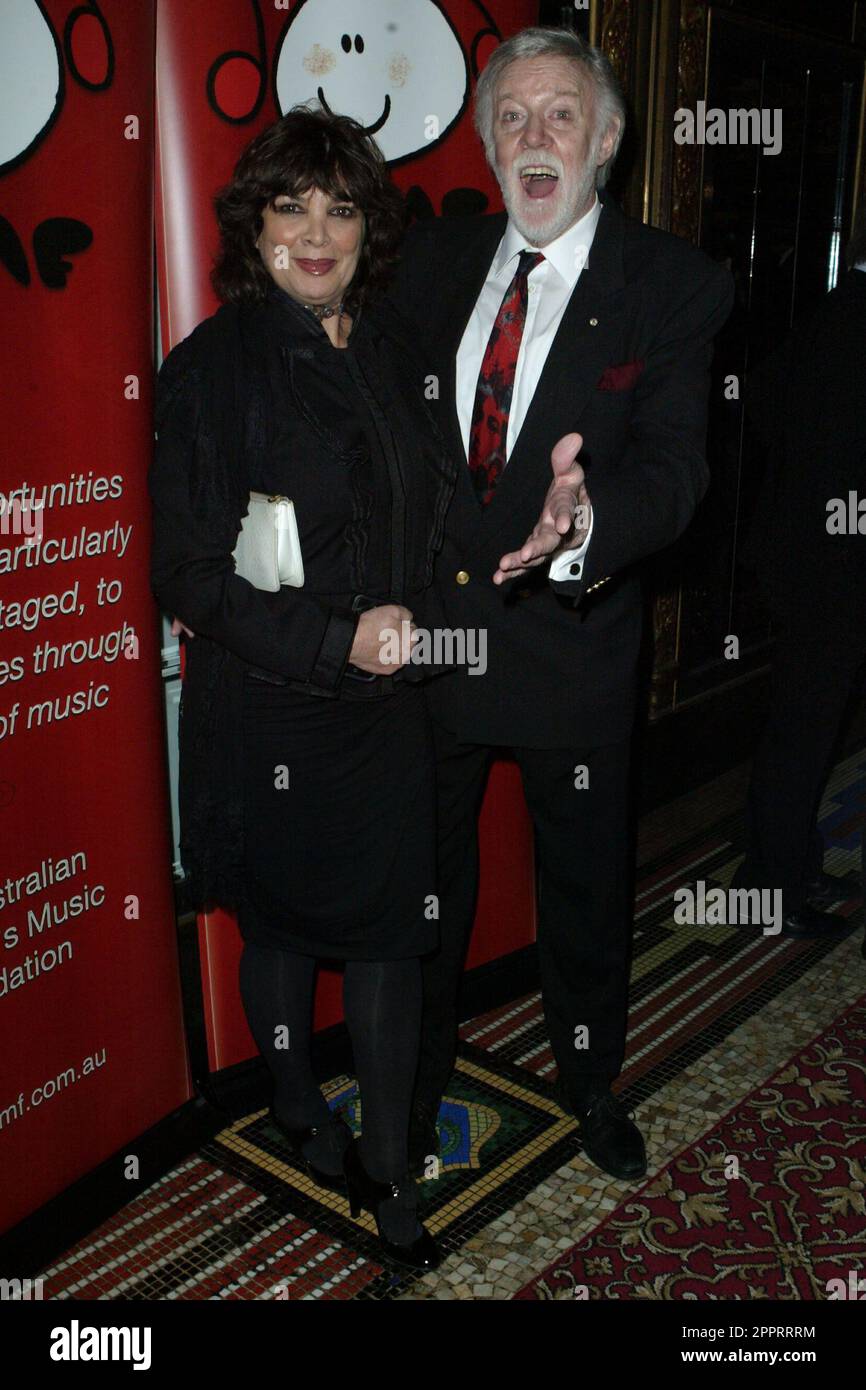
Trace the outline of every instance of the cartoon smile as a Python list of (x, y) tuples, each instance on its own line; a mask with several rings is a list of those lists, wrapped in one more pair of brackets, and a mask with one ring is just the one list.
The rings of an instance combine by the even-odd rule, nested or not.
[[(274, 54), (274, 93), (280, 114), (315, 97), (324, 112), (352, 117), (370, 138), (375, 139), (386, 162), (393, 163), (427, 152), (441, 142), (463, 114), (469, 98), (471, 81), (469, 57), (449, 16), (447, 0), (299, 0), (291, 7), (280, 3), (277, 9), (291, 9)], [(484, 10), (477, 0), (460, 0), (459, 9)], [(532, 158), (550, 158), (548, 150), (532, 152)]]
[[(363, 127), (366, 134), (371, 136), (376, 134), (385, 124), (390, 114), (391, 108), (391, 101), (390, 96), (386, 93), (383, 111), (379, 119), (372, 124)], [(317, 90), (317, 97), (322, 107), (330, 115), (334, 115), (326, 100), (321, 85)]]

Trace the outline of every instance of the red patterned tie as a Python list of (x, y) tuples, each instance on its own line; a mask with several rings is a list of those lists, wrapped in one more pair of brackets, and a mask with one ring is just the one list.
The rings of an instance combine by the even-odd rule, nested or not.
[(468, 461), (476, 493), (483, 506), (489, 503), (506, 462), (507, 432), (518, 356), (525, 323), (528, 295), (528, 277), (532, 269), (544, 259), (542, 253), (523, 250), (520, 254), (517, 270), (501, 304), (488, 341), (480, 371), (472, 417)]

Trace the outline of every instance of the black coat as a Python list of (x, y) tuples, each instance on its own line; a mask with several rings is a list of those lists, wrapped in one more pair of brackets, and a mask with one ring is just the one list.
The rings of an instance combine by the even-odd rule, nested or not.
[[(634, 713), (635, 675), (643, 619), (637, 563), (680, 536), (708, 484), (705, 450), (712, 341), (734, 303), (731, 274), (684, 240), (627, 218), (603, 192), (603, 207), (588, 260), (566, 309), (522, 429), (493, 499), (483, 510), (471, 486), (455, 405), (455, 362), (458, 346), (505, 228), (507, 216), (426, 221), (414, 228), (392, 294), (417, 323), (423, 349), (439, 379), (438, 420), (458, 466), (458, 480), (436, 569), (436, 585), (448, 626), (487, 629), (488, 669), (484, 677), (461, 671), (428, 687), (435, 715), (466, 741), (529, 747), (593, 745), (627, 737)], [(581, 580), (554, 587), (541, 570), (497, 588), (491, 581), (501, 555), (522, 545), (537, 520), (551, 478), (550, 453), (558, 438), (573, 430), (585, 437), (581, 456), (594, 513), (593, 534)], [(642, 363), (619, 376), (607, 368)]]
[[(322, 331), (299, 310), (296, 334), (290, 316), (287, 343), (286, 312), (270, 299), (263, 304), (225, 305), (173, 349), (162, 364), (157, 383), (156, 422), (158, 438), (148, 479), (153, 507), (152, 588), (165, 613), (179, 617), (196, 635), (187, 642), (179, 730), (181, 855), (194, 903), (236, 905), (240, 894), (243, 851), (241, 756), (241, 703), (245, 670), (252, 667), (323, 698), (337, 698), (358, 621), (349, 600), (332, 602), (288, 586), (275, 593), (259, 591), (234, 572), (233, 553), (251, 490), (259, 490), (279, 419), (294, 415), (298, 469), (312, 469), (328, 448), (328, 420), (318, 419), (308, 399), (285, 404), (294, 355), (310, 351), (310, 333)], [(366, 305), (352, 332), (352, 358), (383, 449), (392, 450), (405, 498), (401, 596), (420, 624), (428, 621), (425, 606), (456, 470), (424, 402), (424, 367), (417, 359), (412, 333), (389, 306)]]
[(862, 640), (866, 623), (866, 533), (832, 534), (827, 530), (827, 502), (834, 498), (848, 499), (849, 491), (866, 498), (866, 272), (851, 269), (806, 322), (794, 329), (777, 349), (750, 374), (746, 395), (747, 417), (765, 457), (766, 474), (745, 546), (745, 560), (756, 570), (773, 613), (782, 620), (808, 613), (810, 621), (842, 628)]

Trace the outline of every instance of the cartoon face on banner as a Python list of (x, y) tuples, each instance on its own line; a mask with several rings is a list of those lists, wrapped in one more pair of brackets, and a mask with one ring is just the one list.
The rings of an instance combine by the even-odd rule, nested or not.
[(464, 112), (469, 94), (469, 62), (450, 20), (435, 0), (301, 0), (281, 37), (275, 58), (275, 91), (280, 114), (314, 94), (325, 109), (352, 116), (374, 137), (387, 160), (392, 164), (428, 150), (445, 137)]
[[(489, 8), (479, 0), (297, 0), (293, 6), (260, 7), (260, 0), (252, 0), (255, 39), (246, 6), (231, 0), (212, 0), (215, 6), (209, 27), (195, 35), (196, 46), (222, 32), (226, 39), (212, 56), (204, 84), (212, 111), (226, 122), (240, 126), (261, 118), (266, 91), (271, 90), (276, 117), (295, 105), (310, 102), (357, 120), (379, 144), (415, 216), (478, 212), (499, 201), (496, 185), (471, 124), (470, 107), (473, 83), (501, 38), (537, 20), (537, 0), (490, 0)], [(232, 25), (220, 28), (218, 11), (231, 6)], [(160, 14), (173, 9), (174, 0), (160, 0)], [(178, 9), (177, 24), (188, 28)]]
[(34, 0), (6, 0), (0, 56), (0, 172), (23, 160), (44, 135), (59, 110), (62, 94), (62, 56), (54, 33), (47, 18)]
[[(0, 12), (0, 179), (38, 155), (40, 146), (55, 123), (63, 116), (66, 70), (80, 87), (93, 94), (111, 86), (114, 68), (113, 44), (106, 20), (95, 3), (53, 5), (54, 24), (41, 0), (4, 0)], [(52, 289), (65, 289), (71, 265), (64, 257), (87, 249), (92, 241), (92, 230), (83, 220), (65, 212), (42, 219), (35, 227), (17, 229), (0, 214), (0, 262), (21, 285), (30, 285), (31, 275), (25, 241), (32, 239), (33, 257), (42, 283)], [(56, 34), (62, 28), (62, 47)]]

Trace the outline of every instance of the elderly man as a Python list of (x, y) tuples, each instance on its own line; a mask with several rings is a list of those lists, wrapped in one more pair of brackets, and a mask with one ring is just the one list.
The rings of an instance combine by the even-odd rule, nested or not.
[(397, 304), (415, 318), (438, 377), (441, 424), (461, 464), (435, 580), (449, 629), (487, 630), (487, 674), (471, 677), (467, 668), (430, 682), (438, 748), (440, 949), (426, 964), (424, 1033), (410, 1143), (417, 1166), (436, 1149), (435, 1118), (455, 1062), (459, 981), (474, 914), (477, 883), (477, 815), (491, 758), (509, 748), (518, 762), (536, 836), (539, 867), (538, 945), (545, 1016), (565, 1102), (579, 1119), (585, 1153), (618, 1178), (637, 1178), (647, 1169), (642, 1135), (610, 1087), (622, 1068), (626, 1028), (630, 926), (627, 782), (642, 617), (638, 563), (681, 535), (706, 487), (705, 434), (712, 338), (727, 318), (734, 294), (730, 276), (689, 243), (626, 218), (608, 196), (599, 197), (624, 134), (625, 106), (606, 58), (567, 30), (528, 29), (499, 46), (478, 82), (476, 124), (505, 199), (506, 215), (424, 222), (413, 229), (393, 293)]

